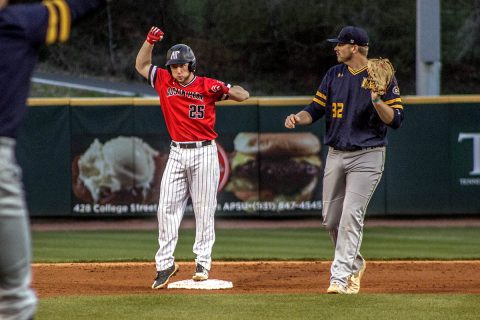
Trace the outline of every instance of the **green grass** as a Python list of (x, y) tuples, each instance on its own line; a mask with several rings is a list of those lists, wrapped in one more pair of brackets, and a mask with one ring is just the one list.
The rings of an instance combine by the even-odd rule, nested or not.
[[(372, 294), (353, 296), (334, 296), (323, 294), (298, 294), (294, 295), (278, 294), (225, 294), (209, 293), (177, 295), (156, 291), (148, 295), (80, 296), (41, 299), (35, 319), (67, 319), (71, 320), (84, 319), (108, 320), (115, 319), (214, 319), (276, 319), (422, 319), (477, 319), (480, 312), (480, 295), (442, 294)], [(157, 231), (89, 231), (33, 232), (34, 262), (116, 261), (153, 261), (157, 246)], [(480, 259), (480, 228), (402, 228), (372, 227), (366, 228), (362, 250), (366, 259)], [(301, 229), (253, 229), (217, 230), (217, 238), (213, 254), (215, 260), (331, 260), (333, 251), (327, 231), (315, 228)], [(180, 237), (175, 256), (177, 260), (193, 260), (192, 248), (194, 237), (194, 230), (181, 230)]]
[(98, 320), (125, 319), (193, 319), (198, 320), (233, 319), (273, 319), (277, 320), (288, 319), (396, 319), (430, 319), (434, 320), (449, 319), (477, 319), (480, 312), (480, 295), (450, 295), (402, 294), (343, 296), (319, 295), (236, 295), (211, 294), (193, 295), (160, 294), (156, 295), (103, 296), (95, 297), (81, 296), (75, 297), (43, 299), (40, 303), (36, 319), (94, 319)]
[[(85, 231), (33, 232), (33, 252), (34, 262), (78, 262), (101, 261), (152, 261), (157, 248), (157, 231)], [(480, 259), (480, 228), (407, 228), (373, 227), (366, 228), (362, 248), (363, 255), (370, 260), (415, 259), (449, 260), (454, 259)], [(213, 256), (215, 260), (331, 260), (333, 253), (331, 242), (325, 230), (312, 228), (304, 229), (249, 229), (217, 230)], [(194, 259), (192, 251), (194, 236), (194, 230), (181, 230), (175, 256), (178, 261), (190, 261)]]

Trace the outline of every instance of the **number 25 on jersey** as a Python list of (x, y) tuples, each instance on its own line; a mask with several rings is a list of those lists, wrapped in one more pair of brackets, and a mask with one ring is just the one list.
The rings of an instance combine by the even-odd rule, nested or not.
[(192, 119), (203, 119), (205, 116), (205, 110), (204, 112), (205, 106), (203, 105), (190, 105), (189, 108), (189, 117)]

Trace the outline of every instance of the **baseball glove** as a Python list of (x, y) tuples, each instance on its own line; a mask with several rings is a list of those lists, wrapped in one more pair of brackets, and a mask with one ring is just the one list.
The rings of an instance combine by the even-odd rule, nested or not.
[(395, 71), (393, 67), (389, 60), (385, 58), (375, 58), (373, 59), (369, 59), (367, 67), (368, 77), (363, 79), (361, 87), (372, 91), (378, 93), (380, 96), (385, 94), (386, 90), (392, 79)]

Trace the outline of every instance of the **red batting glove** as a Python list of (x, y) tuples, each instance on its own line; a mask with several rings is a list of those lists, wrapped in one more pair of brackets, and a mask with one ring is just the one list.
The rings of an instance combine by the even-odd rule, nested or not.
[(154, 44), (162, 39), (164, 34), (158, 27), (152, 27), (149, 32), (147, 36), (146, 41), (152, 45), (154, 45)]

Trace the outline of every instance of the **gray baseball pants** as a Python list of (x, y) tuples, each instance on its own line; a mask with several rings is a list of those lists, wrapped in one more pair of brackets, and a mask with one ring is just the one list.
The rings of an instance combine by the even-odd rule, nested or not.
[(15, 140), (8, 138), (0, 137), (0, 320), (21, 320), (31, 318), (34, 313), (37, 300), (33, 291), (30, 287), (31, 276), (30, 261), (31, 252), (30, 235), (26, 205), (24, 198), (23, 186), (21, 180), (21, 169), (16, 163), (14, 152), (15, 148)]
[(336, 282), (347, 288), (349, 276), (359, 271), (363, 265), (364, 261), (360, 251), (363, 234), (364, 219), (368, 204), (381, 178), (384, 168), (386, 148), (382, 147), (350, 152), (336, 150), (330, 147), (327, 157), (324, 176), (323, 191), (323, 223), (329, 233), (335, 248), (335, 254), (331, 269), (331, 275), (330, 282)]

